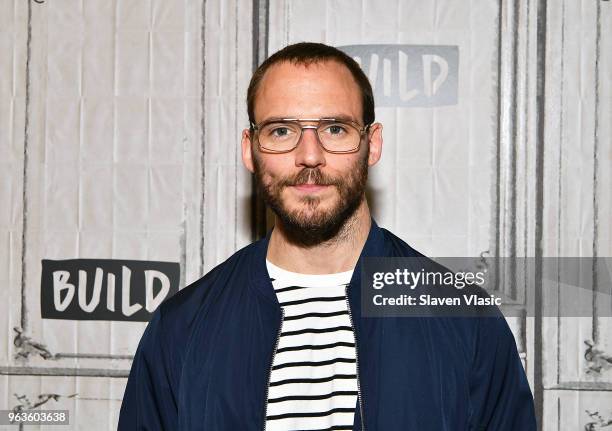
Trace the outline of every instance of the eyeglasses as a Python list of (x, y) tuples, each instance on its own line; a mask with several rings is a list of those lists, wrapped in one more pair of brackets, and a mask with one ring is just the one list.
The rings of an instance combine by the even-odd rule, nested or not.
[[(355, 152), (359, 149), (362, 137), (368, 131), (370, 124), (363, 127), (358, 123), (350, 120), (330, 118), (307, 119), (285, 118), (271, 119), (258, 124), (251, 123), (251, 130), (257, 131), (259, 148), (262, 152), (275, 153), (285, 153), (294, 150), (300, 143), (304, 129), (311, 129), (315, 130), (320, 144), (327, 152), (339, 154)], [(316, 125), (303, 125), (302, 122), (316, 123)]]

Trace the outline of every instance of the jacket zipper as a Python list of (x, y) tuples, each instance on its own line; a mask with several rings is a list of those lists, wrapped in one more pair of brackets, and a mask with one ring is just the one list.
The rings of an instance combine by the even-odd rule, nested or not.
[(357, 338), (357, 332), (354, 325), (352, 315), (349, 299), (348, 292), (349, 283), (345, 287), (345, 298), (350, 321), (353, 331), (355, 343), (356, 368), (358, 396), (360, 412), (361, 420), (361, 427), (362, 431), (365, 431), (365, 422), (361, 389), (359, 369), (358, 351)]
[(266, 420), (268, 399), (271, 375), (273, 367), (274, 360), (280, 339), (284, 320), (285, 310), (281, 306), (281, 320), (279, 328), (276, 339), (275, 346), (273, 352), (269, 370), (265, 396), (264, 414), (263, 416), (264, 420), (263, 427), (263, 431), (267, 430), (266, 429), (267, 419)]

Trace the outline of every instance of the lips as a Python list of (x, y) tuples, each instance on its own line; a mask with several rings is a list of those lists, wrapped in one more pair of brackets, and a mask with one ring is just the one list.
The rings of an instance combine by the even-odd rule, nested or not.
[(322, 184), (299, 184), (301, 185), (297, 185), (291, 186), (294, 188), (300, 191), (305, 192), (314, 192), (323, 190), (330, 186)]

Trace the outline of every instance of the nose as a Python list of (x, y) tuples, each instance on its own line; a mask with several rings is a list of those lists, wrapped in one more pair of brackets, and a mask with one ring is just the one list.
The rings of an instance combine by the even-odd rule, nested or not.
[(303, 128), (301, 139), (295, 151), (295, 165), (299, 167), (302, 166), (312, 167), (325, 165), (325, 151), (320, 144), (316, 129), (310, 128)]

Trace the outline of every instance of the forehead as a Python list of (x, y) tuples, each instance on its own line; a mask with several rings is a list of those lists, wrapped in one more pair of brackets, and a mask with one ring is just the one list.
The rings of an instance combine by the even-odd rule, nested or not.
[(340, 115), (352, 118), (360, 123), (362, 118), (361, 94), (360, 89), (348, 68), (342, 64), (335, 61), (326, 61), (314, 63), (308, 65), (292, 63), (286, 61), (272, 65), (266, 72), (259, 85), (254, 105), (255, 120), (259, 122), (272, 117), (326, 117)]

